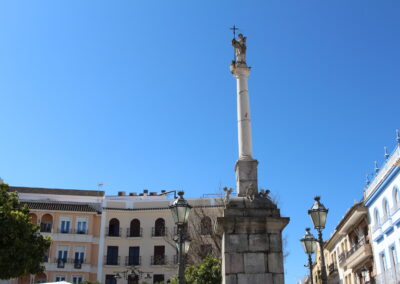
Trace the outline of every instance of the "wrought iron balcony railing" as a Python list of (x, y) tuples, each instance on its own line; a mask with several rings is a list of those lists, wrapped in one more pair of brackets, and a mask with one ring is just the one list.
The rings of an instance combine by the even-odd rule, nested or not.
[(131, 228), (127, 228), (127, 231), (126, 236), (129, 238), (142, 237), (143, 235), (143, 228), (139, 228), (139, 230), (132, 230)]

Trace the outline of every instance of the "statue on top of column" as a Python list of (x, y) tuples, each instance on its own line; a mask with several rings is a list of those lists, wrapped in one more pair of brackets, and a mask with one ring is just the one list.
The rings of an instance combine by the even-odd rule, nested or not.
[(238, 34), (239, 40), (236, 40), (235, 37), (232, 41), (232, 46), (234, 47), (235, 51), (236, 62), (239, 63), (246, 63), (246, 40), (247, 38), (242, 35), (244, 34)]

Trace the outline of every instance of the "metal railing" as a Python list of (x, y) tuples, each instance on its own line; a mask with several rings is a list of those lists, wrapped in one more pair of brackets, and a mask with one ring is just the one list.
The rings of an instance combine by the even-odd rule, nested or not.
[(40, 226), (40, 232), (44, 232), (51, 233), (52, 229), (52, 223), (41, 223)]
[(143, 236), (143, 229), (144, 228), (140, 227), (139, 231), (135, 230), (131, 230), (131, 228), (127, 228), (126, 236), (130, 238), (141, 237)]
[(104, 264), (107, 265), (120, 265), (120, 256), (112, 258), (113, 257), (110, 257), (104, 256)]
[(166, 263), (166, 259), (167, 259), (165, 255), (158, 255), (154, 256), (151, 256), (151, 265), (165, 265)]
[(125, 259), (125, 265), (128, 266), (136, 266), (141, 265), (141, 256), (126, 256)]
[(106, 227), (106, 236), (111, 237), (121, 237), (122, 235), (122, 228), (119, 228), (119, 230), (111, 230), (110, 232), (109, 227)]
[(71, 229), (65, 230), (67, 229), (58, 228), (57, 231), (57, 233), (66, 234), (88, 234), (88, 230), (86, 228), (85, 230), (79, 229), (81, 230), (75, 229)]
[(166, 232), (167, 228), (165, 227), (152, 227), (152, 237), (157, 237), (166, 236)]
[(335, 263), (331, 263), (328, 268), (329, 274), (333, 274), (336, 270), (337, 272), (337, 267)]

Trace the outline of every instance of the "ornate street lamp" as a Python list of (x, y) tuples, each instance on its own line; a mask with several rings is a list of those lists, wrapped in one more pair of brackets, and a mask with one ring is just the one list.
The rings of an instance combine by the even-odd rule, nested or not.
[(178, 270), (179, 284), (185, 284), (184, 271), (184, 256), (189, 249), (190, 241), (185, 230), (191, 208), (192, 208), (184, 198), (183, 199), (184, 191), (178, 192), (178, 197), (173, 203), (170, 207), (171, 212), (178, 230), (177, 234), (174, 238), (178, 249), (178, 262), (179, 266)]
[(300, 241), (302, 244), (305, 252), (308, 256), (308, 265), (305, 265), (305, 267), (308, 267), (310, 271), (310, 274), (311, 284), (313, 284), (313, 280), (312, 269), (313, 268), (312, 259), (311, 255), (315, 252), (316, 248), (316, 242), (317, 242), (315, 238), (310, 232), (310, 228), (306, 228), (306, 233)]
[(328, 211), (325, 207), (320, 201), (320, 197), (318, 196), (314, 198), (315, 202), (310, 210), (308, 210), (308, 214), (309, 214), (312, 220), (314, 227), (318, 232), (318, 241), (320, 250), (321, 258), (321, 272), (322, 284), (327, 284), (327, 274), (326, 270), (324, 253), (323, 248), (323, 244), (322, 231), (325, 227)]

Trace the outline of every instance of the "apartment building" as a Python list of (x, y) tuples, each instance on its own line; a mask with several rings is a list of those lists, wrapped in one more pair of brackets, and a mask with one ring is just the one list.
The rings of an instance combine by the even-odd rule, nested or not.
[[(177, 248), (173, 239), (176, 233), (176, 227), (169, 208), (174, 199), (146, 190), (139, 194), (119, 192), (117, 196), (105, 196), (103, 191), (18, 187), (10, 186), (10, 191), (17, 191), (21, 202), (29, 206), (31, 222), (39, 225), (41, 234), (51, 236), (52, 242), (44, 261), (45, 272), (37, 275), (29, 275), (7, 282), (11, 284), (23, 284), (66, 281), (76, 284), (86, 280), (109, 284), (156, 283), (166, 281), (177, 274)], [(195, 263), (209, 253), (220, 253), (220, 239), (216, 238), (215, 228), (216, 218), (222, 214), (222, 198), (204, 198), (188, 199), (189, 204), (193, 207), (189, 220), (188, 229), (192, 242), (187, 263)]]
[[(98, 275), (102, 275), (98, 280), (102, 283), (111, 284), (122, 283), (135, 284), (144, 281), (151, 283), (165, 282), (177, 274), (178, 264), (177, 249), (173, 238), (176, 233), (176, 228), (169, 207), (173, 199), (168, 199), (163, 195), (159, 195), (155, 192), (149, 192), (145, 190), (142, 194), (131, 193), (127, 195), (123, 192), (119, 192), (118, 196), (106, 196), (103, 203), (101, 231), (101, 241), (103, 245), (98, 252), (103, 258), (99, 260)], [(215, 202), (215, 199), (198, 199), (187, 199), (193, 207), (189, 222), (193, 239), (191, 247), (192, 251), (199, 248), (204, 251), (204, 256), (215, 249), (215, 243), (211, 240), (215, 221), (220, 211), (220, 203)]]
[(385, 153), (385, 160), (380, 169), (376, 164), (375, 173), (371, 181), (368, 181), (364, 191), (364, 195), (365, 205), (368, 209), (370, 220), (370, 226), (373, 252), (376, 263), (376, 268), (377, 274), (376, 279), (376, 283), (398, 283), (400, 279), (399, 254), (400, 246), (400, 188), (400, 137), (397, 137), (398, 144), (391, 155)]
[(359, 284), (372, 283), (376, 273), (374, 268), (374, 264), (371, 244), (371, 240), (368, 228), (368, 211), (362, 201), (353, 205), (347, 212), (340, 222), (336, 227), (334, 232), (330, 238), (324, 243), (325, 256), (328, 278), (328, 282), (332, 284), (340, 283), (349, 284)]
[(40, 230), (41, 234), (51, 236), (52, 242), (49, 250), (44, 260), (45, 272), (38, 275), (30, 275), (10, 281), (13, 284), (40, 283), (65, 280), (72, 283), (77, 284), (85, 280), (93, 281), (97, 279), (98, 255), (101, 218), (101, 206), (104, 195), (104, 191), (56, 189), (44, 188), (14, 187), (10, 186), (10, 191), (17, 191), (21, 202), (27, 205), (30, 210), (31, 221), (40, 226)]

